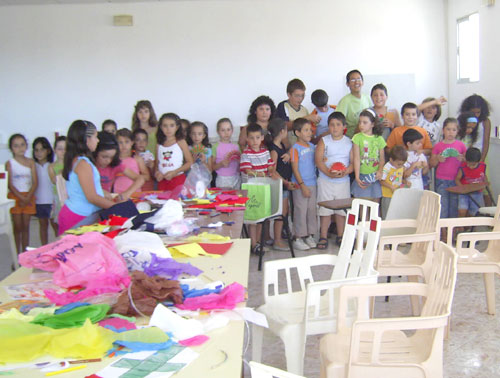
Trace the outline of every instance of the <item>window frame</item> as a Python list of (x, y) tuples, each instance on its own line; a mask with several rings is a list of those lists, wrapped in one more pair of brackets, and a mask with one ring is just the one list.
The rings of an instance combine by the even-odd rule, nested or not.
[[(480, 71), (479, 38), (479, 12), (473, 12), (473, 13), (457, 19), (456, 24), (457, 42), (456, 40), (457, 68), (457, 72), (456, 77), (457, 83), (475, 83), (480, 81)], [(468, 77), (461, 77), (461, 66), (463, 66), (463, 56), (461, 56), (461, 50), (467, 49), (468, 47), (470, 48), (474, 47), (474, 50), (476, 50), (477, 62), (474, 62), (471, 66), (475, 65), (477, 68), (477, 78), (472, 76), (470, 71)], [(464, 22), (471, 22), (471, 17), (477, 16), (477, 42), (475, 47), (474, 45), (468, 46), (463, 45), (467, 42), (461, 41), (460, 25), (464, 26)]]

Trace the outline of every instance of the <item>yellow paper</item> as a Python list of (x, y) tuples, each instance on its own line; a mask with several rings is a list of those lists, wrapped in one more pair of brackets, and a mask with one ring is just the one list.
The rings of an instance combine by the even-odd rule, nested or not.
[(0, 319), (14, 319), (21, 320), (26, 322), (30, 322), (35, 319), (36, 316), (41, 313), (48, 314), (53, 314), (57, 307), (52, 307), (48, 308), (33, 308), (25, 315), (15, 308), (0, 313)]
[(216, 241), (229, 241), (231, 237), (225, 237), (221, 235), (212, 233), (204, 232), (202, 233), (201, 233), (196, 236), (190, 236), (190, 237), (186, 239), (193, 242)]
[(205, 204), (209, 204), (212, 202), (208, 199), (203, 199), (195, 198), (192, 200), (196, 202), (196, 204), (200, 205)]
[(173, 250), (186, 256), (190, 257), (207, 256), (215, 258), (219, 258), (220, 256), (221, 255), (211, 254), (207, 253), (198, 243), (191, 243), (187, 244), (179, 245), (173, 247), (169, 247), (169, 251)]
[(94, 231), (98, 232), (102, 232), (109, 228), (110, 227), (106, 225), (94, 224), (92, 225), (82, 226), (76, 229), (71, 229), (66, 231), (65, 233), (68, 234), (80, 235), (86, 233)]

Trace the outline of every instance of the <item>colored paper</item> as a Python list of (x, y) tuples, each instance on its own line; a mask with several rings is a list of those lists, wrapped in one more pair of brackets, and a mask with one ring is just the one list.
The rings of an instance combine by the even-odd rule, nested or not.
[(129, 321), (125, 319), (113, 317), (114, 318), (107, 318), (102, 320), (98, 322), (99, 325), (103, 327), (111, 326), (115, 328), (116, 329), (121, 329), (125, 328), (127, 330), (132, 330), (137, 328), (135, 324), (135, 323)]
[(186, 319), (180, 316), (161, 304), (158, 304), (155, 309), (150, 319), (149, 325), (157, 327), (166, 332), (171, 332), (174, 336), (176, 338), (181, 340), (190, 338), (204, 333), (203, 327), (202, 323), (194, 319)]
[(39, 314), (31, 323), (41, 325), (48, 327), (58, 329), (62, 328), (81, 327), (88, 319), (94, 324), (105, 317), (110, 308), (109, 304), (100, 304), (98, 305), (94, 305), (80, 306), (68, 311), (58, 314)]
[(203, 272), (203, 271), (196, 267), (188, 263), (181, 263), (176, 261), (172, 258), (162, 258), (157, 256), (153, 252), (151, 255), (151, 263), (144, 268), (144, 272), (149, 276), (153, 276), (157, 275), (165, 277), (169, 279), (175, 280), (183, 273), (194, 276), (197, 276)]
[(209, 338), (209, 337), (205, 335), (199, 335), (188, 339), (182, 340), (179, 341), (179, 344), (186, 347), (193, 346), (198, 346), (203, 344), (210, 339)]
[(169, 247), (169, 250), (175, 250), (175, 251), (184, 255), (188, 257), (209, 256), (215, 258), (217, 258), (221, 256), (207, 253), (198, 243), (189, 243), (187, 244), (178, 245), (174, 247)]
[(200, 246), (208, 253), (213, 254), (224, 255), (231, 247), (233, 243), (229, 242), (230, 243), (199, 243)]
[(82, 235), (82, 234), (95, 231), (96, 232), (104, 232), (108, 230), (109, 228), (110, 227), (106, 225), (94, 224), (93, 225), (89, 225), (78, 227), (80, 228), (66, 230), (65, 233), (67, 234)]
[(188, 241), (193, 242), (216, 241), (229, 241), (231, 237), (226, 237), (218, 234), (212, 233), (204, 232), (195, 236), (191, 236), (187, 238)]
[(200, 309), (202, 310), (225, 309), (233, 309), (237, 303), (243, 302), (245, 299), (245, 288), (240, 284), (235, 282), (226, 287), (218, 294), (211, 294), (199, 297), (190, 298), (186, 298), (182, 304), (177, 304), (176, 307), (186, 310), (196, 310)]

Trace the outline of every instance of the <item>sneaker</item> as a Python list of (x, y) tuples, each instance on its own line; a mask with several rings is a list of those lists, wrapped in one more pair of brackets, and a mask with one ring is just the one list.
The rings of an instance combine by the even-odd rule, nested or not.
[(307, 245), (311, 248), (316, 248), (317, 244), (313, 236), (311, 235), (304, 239), (304, 240)]
[(269, 247), (273, 246), (274, 242), (274, 240), (273, 239), (270, 239), (266, 240), (264, 244), (265, 246), (269, 246)]
[(281, 245), (277, 245), (279, 244), (274, 243), (273, 248), (274, 250), (281, 251), (290, 251), (288, 244), (284, 244), (284, 243)]
[[(256, 243), (256, 245), (255, 246), (251, 248), (251, 253), (256, 255), (260, 255), (259, 254), (260, 243)], [(261, 251), (264, 252), (264, 250)]]
[(299, 250), (309, 250), (311, 247), (307, 244), (305, 242), (302, 238), (297, 238), (297, 239), (293, 241), (293, 248)]

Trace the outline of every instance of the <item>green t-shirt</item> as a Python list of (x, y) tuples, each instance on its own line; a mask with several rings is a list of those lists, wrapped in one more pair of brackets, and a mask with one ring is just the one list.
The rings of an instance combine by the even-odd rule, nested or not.
[(342, 112), (346, 118), (347, 128), (346, 136), (352, 138), (359, 120), (359, 115), (363, 110), (372, 106), (370, 98), (366, 94), (361, 94), (361, 98), (358, 98), (350, 93), (341, 99), (337, 106), (336, 111)]
[(379, 160), (380, 154), (380, 150), (383, 150), (386, 145), (386, 143), (382, 136), (372, 135), (367, 135), (363, 133), (356, 133), (352, 139), (353, 144), (358, 145), (360, 152), (360, 174), (370, 174), (376, 172), (379, 168), (380, 161)]

